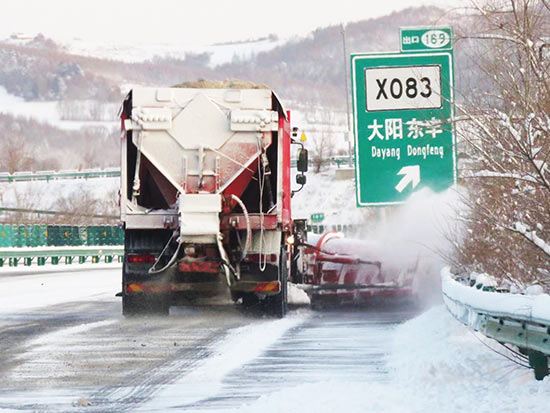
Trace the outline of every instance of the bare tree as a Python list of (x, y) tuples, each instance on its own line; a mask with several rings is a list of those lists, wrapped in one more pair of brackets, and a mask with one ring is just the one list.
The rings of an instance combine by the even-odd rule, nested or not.
[(334, 133), (331, 128), (335, 123), (335, 116), (333, 112), (315, 112), (308, 115), (309, 116), (313, 116), (320, 128), (310, 132), (308, 139), (308, 146), (312, 152), (312, 160), (315, 173), (319, 173), (323, 165), (326, 165), (335, 152)]
[(312, 159), (315, 173), (319, 173), (323, 165), (327, 164), (333, 154), (334, 150), (333, 140), (333, 136), (331, 132), (323, 130), (319, 132), (312, 136), (311, 140), (313, 156)]
[(546, 0), (511, 0), (480, 3), (472, 0), (476, 15), (473, 26), (477, 30), (469, 36), (480, 43), (480, 68), (490, 86), (488, 94), (456, 106), (467, 121), (460, 128), (468, 157), (467, 167), (461, 171), (469, 194), (466, 201), (470, 212), (464, 216), (468, 234), (457, 246), (458, 260), (465, 269), (487, 272), (516, 284), (538, 283), (550, 288), (550, 172), (548, 163), (550, 154), (550, 37), (550, 7)]
[(3, 145), (3, 149), (0, 155), (0, 170), (12, 173), (16, 171), (28, 171), (32, 169), (35, 163), (33, 154), (29, 146), (25, 144), (23, 139), (20, 137), (13, 137), (7, 138)]
[(117, 204), (118, 198), (115, 190), (105, 193), (104, 198), (99, 198), (88, 190), (81, 189), (59, 199), (54, 205), (54, 210), (68, 215), (62, 215), (60, 218), (64, 224), (73, 225), (108, 224), (112, 225), (118, 223)]

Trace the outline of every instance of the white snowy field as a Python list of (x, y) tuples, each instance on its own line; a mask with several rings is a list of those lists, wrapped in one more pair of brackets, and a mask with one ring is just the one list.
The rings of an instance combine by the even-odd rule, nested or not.
[(200, 45), (160, 43), (151, 43), (127, 44), (121, 43), (115, 44), (111, 41), (107, 42), (74, 39), (69, 43), (64, 43), (64, 46), (69, 53), (82, 56), (87, 56), (126, 62), (129, 63), (142, 62), (156, 58), (170, 58), (185, 59), (187, 54), (210, 54), (209, 66), (213, 68), (221, 64), (230, 63), (233, 59), (248, 60), (258, 53), (268, 51), (285, 43), (288, 39), (272, 40), (266, 38), (254, 41), (219, 44)]
[[(317, 174), (310, 171), (306, 173), (307, 181), (303, 189), (293, 195), (292, 202), (292, 214), (294, 219), (301, 218), (309, 219), (311, 214), (320, 213), (324, 213), (325, 218), (322, 223), (323, 225), (344, 224), (352, 224), (361, 225), (372, 213), (371, 209), (357, 208), (355, 198), (355, 182), (354, 178), (350, 179), (340, 180), (335, 179), (335, 168), (329, 168)], [(294, 174), (297, 170), (293, 169), (292, 180), (291, 184), (293, 189), (297, 189), (298, 185), (295, 182)]]
[[(119, 121), (79, 121), (63, 120), (59, 108), (59, 101), (27, 101), (20, 97), (8, 93), (4, 87), (0, 85), (0, 113), (10, 114), (14, 116), (46, 123), (64, 130), (78, 130), (86, 126), (103, 126), (107, 128), (115, 128), (119, 126)], [(112, 118), (116, 120), (116, 108), (112, 112)]]
[(41, 209), (56, 209), (56, 204), (64, 199), (75, 199), (79, 197), (101, 201), (106, 205), (110, 205), (114, 208), (118, 203), (118, 191), (120, 184), (120, 178), (116, 177), (110, 178), (70, 179), (46, 181), (6, 182), (0, 183), (0, 201), (3, 207)]

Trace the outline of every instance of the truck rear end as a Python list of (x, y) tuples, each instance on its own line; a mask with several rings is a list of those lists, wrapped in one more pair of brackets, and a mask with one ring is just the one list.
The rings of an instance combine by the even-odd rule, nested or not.
[(129, 93), (122, 107), (121, 196), (121, 217), (125, 230), (125, 256), (123, 270), (123, 314), (128, 315), (139, 313), (167, 313), (171, 304), (179, 299), (213, 295), (228, 287), (234, 300), (241, 300), (245, 306), (258, 305), (267, 312), (280, 317), (284, 316), (287, 308), (287, 280), (293, 276), (291, 263), (295, 252), (292, 243), (294, 226), (291, 217), (290, 146), (291, 142), (290, 113), (284, 111), (275, 94), (270, 89), (196, 89), (174, 88), (135, 88)]

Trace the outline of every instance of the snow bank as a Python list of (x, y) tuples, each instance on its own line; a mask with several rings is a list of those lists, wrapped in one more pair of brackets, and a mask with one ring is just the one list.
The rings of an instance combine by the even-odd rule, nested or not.
[(452, 299), (460, 302), (474, 309), (498, 315), (523, 318), (546, 324), (550, 323), (550, 295), (543, 294), (537, 295), (525, 295), (505, 293), (486, 292), (457, 282), (452, 277), (448, 267), (446, 267), (441, 271), (443, 293)]
[(29, 267), (21, 267), (16, 269), (7, 267), (0, 270), (0, 314), (10, 314), (37, 309), (48, 306), (82, 300), (99, 301), (119, 301), (115, 294), (120, 291), (121, 269), (121, 264), (90, 264), (59, 266)]
[[(501, 352), (505, 350), (492, 341), (474, 333), (465, 326), (453, 319), (443, 306), (438, 306), (397, 328), (395, 338), (393, 355), (390, 359), (390, 367), (395, 373), (396, 383), (400, 389), (406, 389), (412, 400), (416, 391), (419, 400), (424, 400), (424, 411), (456, 412), (463, 411), (490, 412), (540, 412), (547, 411), (546, 403), (550, 386), (550, 378), (541, 383), (535, 380), (531, 370), (521, 368), (487, 348), (482, 342)], [(422, 411), (418, 400), (412, 401), (414, 408), (405, 411)]]
[(461, 412), (491, 413), (496, 412), (523, 412), (540, 413), (547, 412), (548, 394), (550, 390), (550, 377), (538, 383), (530, 370), (520, 368), (489, 349), (469, 329), (453, 319), (443, 306), (437, 306), (420, 316), (401, 325), (396, 328), (388, 364), (390, 375), (388, 383), (321, 382), (305, 384), (266, 395), (254, 402), (239, 408), (238, 412), (284, 412), (293, 411), (322, 413), (327, 412), (390, 412), (394, 413)]
[(302, 289), (300, 289), (296, 284), (288, 283), (288, 303), (294, 305), (310, 305), (310, 299), (306, 292)]

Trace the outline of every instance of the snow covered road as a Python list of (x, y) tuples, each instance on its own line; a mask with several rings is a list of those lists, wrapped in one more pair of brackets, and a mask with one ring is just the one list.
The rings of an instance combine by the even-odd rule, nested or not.
[(200, 306), (195, 308), (172, 307), (170, 317), (124, 319), (120, 314), (120, 299), (113, 296), (120, 289), (120, 268), (116, 266), (84, 268), (75, 265), (51, 269), (25, 268), (0, 270), (0, 412), (118, 412), (123, 411), (158, 412), (162, 411), (211, 412), (418, 412), (546, 412), (550, 388), (550, 380), (535, 382), (529, 369), (521, 369), (487, 348), (466, 328), (454, 320), (441, 305), (415, 318), (405, 312), (368, 310), (312, 311), (307, 308), (296, 308), (282, 321), (243, 312), (231, 305)]

